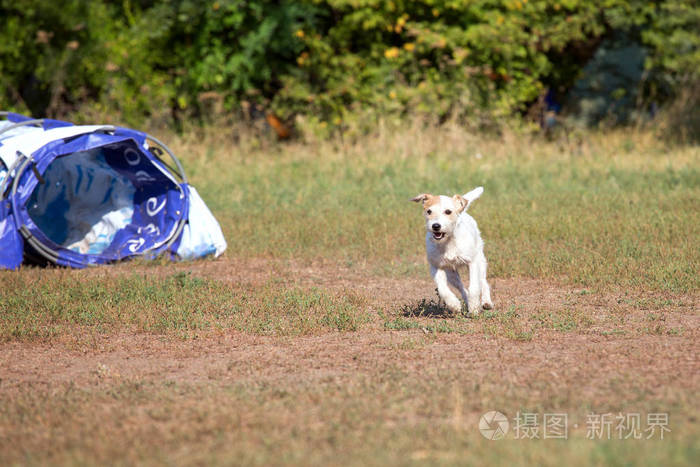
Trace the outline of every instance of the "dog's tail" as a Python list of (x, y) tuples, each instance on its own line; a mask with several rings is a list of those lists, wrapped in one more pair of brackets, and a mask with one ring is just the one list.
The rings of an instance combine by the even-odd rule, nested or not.
[(463, 195), (463, 197), (467, 202), (467, 206), (464, 208), (466, 212), (467, 208), (468, 209), (472, 202), (479, 198), (482, 194), (484, 190), (482, 186), (480, 186)]

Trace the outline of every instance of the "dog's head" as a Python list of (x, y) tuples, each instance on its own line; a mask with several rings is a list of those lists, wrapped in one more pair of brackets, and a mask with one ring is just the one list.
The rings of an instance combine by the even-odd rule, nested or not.
[(432, 240), (436, 242), (440, 242), (452, 235), (459, 216), (466, 208), (468, 204), (467, 200), (458, 194), (451, 197), (439, 195), (421, 194), (411, 199), (411, 201), (423, 203), (423, 211), (426, 221), (426, 229), (431, 235)]

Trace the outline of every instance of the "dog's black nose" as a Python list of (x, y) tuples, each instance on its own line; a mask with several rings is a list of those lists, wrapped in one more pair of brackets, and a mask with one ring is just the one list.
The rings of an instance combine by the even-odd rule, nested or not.
[(432, 229), (435, 231), (439, 231), (441, 226), (440, 225), (439, 223), (433, 223), (432, 225)]

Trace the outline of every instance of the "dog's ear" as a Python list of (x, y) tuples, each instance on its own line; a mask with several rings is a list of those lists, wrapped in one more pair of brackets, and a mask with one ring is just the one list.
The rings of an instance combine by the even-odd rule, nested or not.
[(423, 202), (423, 203), (432, 195), (424, 193), (422, 194), (420, 194), (412, 198), (410, 201), (417, 202)]
[(454, 195), (453, 198), (454, 201), (459, 213), (463, 212), (467, 207), (468, 203), (466, 199), (459, 195)]

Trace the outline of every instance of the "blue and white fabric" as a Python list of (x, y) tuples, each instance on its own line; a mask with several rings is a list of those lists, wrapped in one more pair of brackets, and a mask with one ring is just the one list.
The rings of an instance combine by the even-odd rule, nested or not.
[[(190, 259), (210, 255), (218, 256), (226, 249), (226, 243), (219, 225), (194, 188), (183, 182), (179, 182), (163, 162), (150, 151), (146, 134), (135, 130), (97, 125), (81, 126), (54, 120), (44, 120), (40, 126), (22, 126), (0, 133), (0, 187), (4, 187), (0, 197), (0, 268), (16, 269), (26, 257), (36, 257), (37, 250), (48, 251), (51, 261), (63, 266), (78, 267), (107, 263), (135, 256), (153, 257), (166, 252), (173, 258)], [(6, 121), (0, 121), (0, 130), (29, 118), (15, 114), (9, 114)]]

